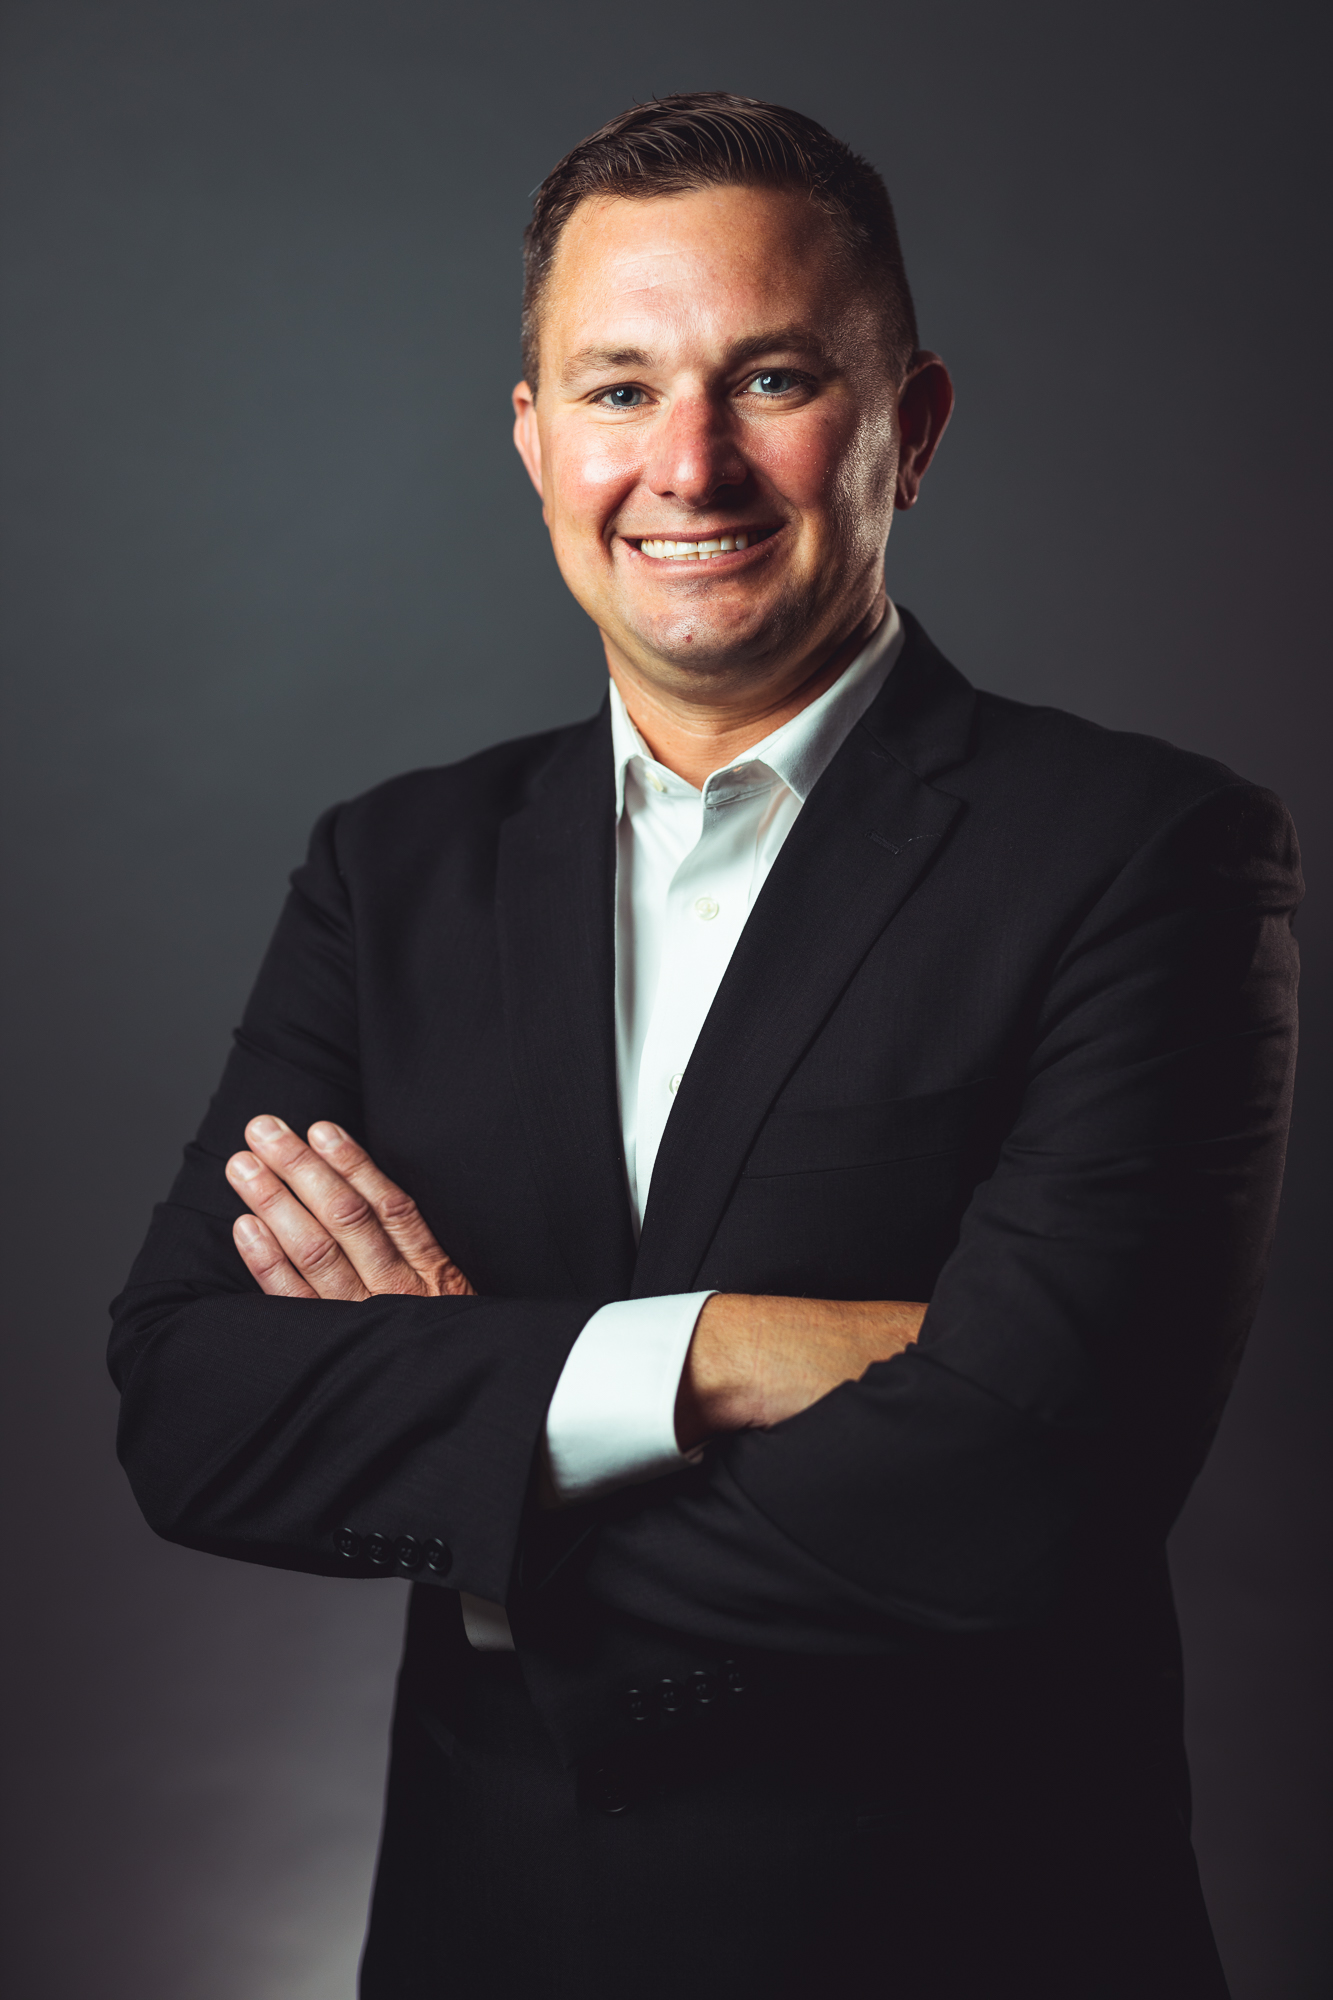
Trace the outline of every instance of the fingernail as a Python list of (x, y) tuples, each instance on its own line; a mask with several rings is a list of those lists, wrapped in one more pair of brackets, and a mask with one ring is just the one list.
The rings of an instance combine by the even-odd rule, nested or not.
[(262, 1239), (262, 1232), (259, 1224), (254, 1218), (246, 1216), (238, 1219), (234, 1227), (234, 1234), (238, 1241), (248, 1247), (256, 1246)]
[(330, 1147), (347, 1141), (347, 1134), (337, 1125), (329, 1121), (321, 1121), (310, 1128), (309, 1137), (312, 1143), (322, 1148)]
[(263, 1171), (262, 1164), (250, 1154), (243, 1152), (233, 1156), (228, 1163), (228, 1173), (249, 1180), (257, 1176)]
[(251, 1120), (247, 1128), (247, 1134), (263, 1140), (272, 1140), (288, 1129), (280, 1119), (266, 1114)]

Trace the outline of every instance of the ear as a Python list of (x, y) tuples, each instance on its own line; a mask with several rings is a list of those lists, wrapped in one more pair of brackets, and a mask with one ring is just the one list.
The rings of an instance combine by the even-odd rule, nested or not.
[(938, 355), (928, 351), (917, 351), (899, 393), (900, 454), (894, 507), (907, 511), (915, 504), (923, 476), (942, 438), (953, 410), (954, 392), (949, 372)]
[(542, 483), (541, 445), (535, 407), (535, 394), (526, 381), (521, 381), (514, 389), (512, 399), (515, 414), (514, 443), (538, 495), (544, 498)]

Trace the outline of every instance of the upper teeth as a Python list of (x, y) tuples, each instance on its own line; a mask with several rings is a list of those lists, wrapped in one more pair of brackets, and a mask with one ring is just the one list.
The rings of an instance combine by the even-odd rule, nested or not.
[(640, 547), (642, 553), (653, 558), (668, 559), (710, 558), (721, 553), (743, 550), (748, 547), (749, 537), (747, 533), (737, 533), (698, 541), (662, 540), (641, 540)]

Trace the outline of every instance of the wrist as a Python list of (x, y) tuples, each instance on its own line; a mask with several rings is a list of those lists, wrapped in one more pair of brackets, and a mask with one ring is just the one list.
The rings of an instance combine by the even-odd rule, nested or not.
[(743, 1295), (716, 1294), (706, 1301), (697, 1321), (682, 1373), (676, 1401), (676, 1431), (679, 1448), (685, 1452), (717, 1434), (751, 1427), (761, 1422), (756, 1385), (756, 1349)]
[(917, 1339), (927, 1308), (923, 1302), (814, 1300), (807, 1298), (714, 1294), (700, 1314), (681, 1377), (676, 1406), (677, 1442), (686, 1451), (714, 1435), (774, 1425), (802, 1412), (841, 1385), (859, 1380), (870, 1365), (897, 1357)]

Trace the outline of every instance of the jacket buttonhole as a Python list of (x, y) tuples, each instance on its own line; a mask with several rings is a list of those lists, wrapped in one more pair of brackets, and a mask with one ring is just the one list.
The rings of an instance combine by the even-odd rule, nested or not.
[(902, 840), (895, 841), (880, 833), (872, 832), (870, 838), (894, 855), (900, 854), (907, 846), (932, 839), (934, 835), (927, 833), (909, 836)]

